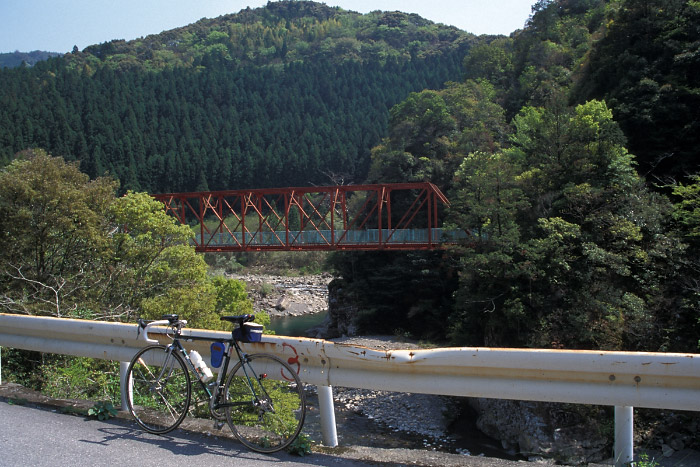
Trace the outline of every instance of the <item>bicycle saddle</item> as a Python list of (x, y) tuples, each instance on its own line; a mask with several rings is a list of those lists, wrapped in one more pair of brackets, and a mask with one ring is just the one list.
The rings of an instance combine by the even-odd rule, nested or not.
[(245, 315), (225, 316), (221, 316), (221, 318), (220, 319), (241, 325), (246, 322), (252, 321), (256, 317), (252, 314), (243, 314)]

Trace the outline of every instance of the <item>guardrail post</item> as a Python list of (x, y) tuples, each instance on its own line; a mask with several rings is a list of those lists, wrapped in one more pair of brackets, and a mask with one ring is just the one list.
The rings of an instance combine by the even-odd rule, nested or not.
[(127, 401), (128, 397), (129, 385), (127, 379), (127, 373), (129, 362), (120, 362), (120, 381), (121, 403), (121, 410), (128, 411), (128, 406)]
[(615, 420), (615, 437), (614, 446), (615, 466), (618, 467), (629, 465), (633, 460), (634, 451), (633, 440), (633, 407), (627, 406), (615, 406), (614, 412)]
[(332, 447), (338, 446), (336, 423), (334, 409), (333, 395), (331, 386), (317, 386), (317, 390), (319, 402), (320, 419), (323, 443), (325, 446)]

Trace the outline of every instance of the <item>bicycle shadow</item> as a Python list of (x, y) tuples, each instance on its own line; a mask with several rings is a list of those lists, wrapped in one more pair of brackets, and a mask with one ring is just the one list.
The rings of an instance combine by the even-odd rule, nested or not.
[(164, 435), (157, 435), (146, 432), (137, 426), (130, 426), (133, 422), (123, 419), (111, 419), (101, 422), (111, 426), (100, 428), (96, 430), (103, 435), (103, 439), (80, 439), (79, 442), (105, 446), (126, 441), (142, 443), (168, 451), (176, 456), (194, 458), (205, 455), (229, 459), (233, 457), (238, 459), (261, 460), (276, 462), (326, 466), (330, 464), (355, 465), (367, 465), (364, 463), (357, 463), (347, 460), (340, 461), (337, 457), (328, 454), (318, 453), (303, 458), (292, 455), (284, 451), (268, 454), (253, 452), (232, 438), (227, 438), (225, 434), (208, 436), (199, 432), (179, 429)]
[(255, 458), (255, 454), (236, 441), (216, 436), (207, 436), (199, 433), (183, 430), (179, 430), (163, 435), (157, 435), (146, 432), (138, 427), (129, 426), (132, 422), (125, 420), (114, 419), (102, 422), (113, 426), (101, 428), (96, 430), (104, 435), (103, 439), (97, 440), (83, 439), (78, 441), (92, 444), (103, 445), (123, 441), (132, 441), (151, 445), (169, 451), (176, 456), (198, 456), (202, 454), (244, 457), (252, 455), (251, 458)]

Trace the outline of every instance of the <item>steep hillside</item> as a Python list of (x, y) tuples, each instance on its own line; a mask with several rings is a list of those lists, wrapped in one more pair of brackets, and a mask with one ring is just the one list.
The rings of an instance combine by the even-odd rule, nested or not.
[[(361, 311), (350, 317), (362, 332), (393, 332), (401, 322), (401, 331), (422, 338), (449, 338), (457, 345), (516, 346), (696, 351), (698, 342), (697, 295), (698, 245), (698, 144), (700, 113), (697, 65), (700, 3), (691, 1), (583, 0), (544, 0), (537, 2), (527, 27), (509, 37), (488, 38), (472, 47), (465, 59), (466, 82), (416, 93), (392, 108), (388, 134), (373, 150), (369, 181), (429, 180), (438, 184), (452, 201), (444, 222), (475, 233), (473, 241), (446, 254), (410, 253), (337, 255), (334, 266), (342, 278), (334, 304), (349, 303)], [(659, 186), (658, 180), (670, 176), (691, 185)]]
[(451, 27), (438, 26), (415, 15), (388, 13), (358, 14), (312, 2), (281, 1), (260, 8), (197, 23), (130, 42), (113, 41), (37, 64), (33, 69), (0, 70), (0, 160), (7, 161), (17, 152), (29, 147), (42, 147), (54, 154), (81, 161), (81, 168), (93, 176), (108, 172), (120, 178), (123, 188), (156, 192), (331, 183), (333, 179), (362, 181), (368, 171), (371, 148), (378, 143), (386, 131), (389, 109), (414, 91), (442, 87), (444, 82), (461, 78), (461, 62), (474, 37)]
[(609, 103), (628, 138), (631, 151), (637, 155), (642, 173), (657, 180), (681, 179), (700, 170), (698, 151), (700, 144), (700, 2), (681, 0), (653, 0), (645, 2), (624, 1), (616, 3), (609, 13), (609, 19), (593, 49), (577, 84), (574, 98), (580, 101), (593, 98), (604, 99)]
[(700, 131), (700, 2), (686, 0), (541, 0), (533, 6), (533, 15), (527, 27), (508, 38), (499, 38), (472, 48), (465, 61), (467, 76), (476, 79), (487, 79), (503, 93), (503, 101), (509, 116), (515, 115), (524, 105), (549, 106), (568, 104), (582, 104), (592, 99), (606, 100), (627, 137), (628, 147), (637, 158), (639, 172), (654, 181), (683, 178), (700, 170), (700, 162), (697, 156)]

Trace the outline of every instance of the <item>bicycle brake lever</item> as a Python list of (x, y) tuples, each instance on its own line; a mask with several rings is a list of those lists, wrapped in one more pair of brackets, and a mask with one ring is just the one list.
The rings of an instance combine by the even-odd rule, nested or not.
[[(154, 339), (150, 339), (148, 336), (149, 328), (155, 326), (168, 325), (170, 321), (166, 320), (157, 320), (146, 324), (144, 328), (142, 333), (137, 333), (137, 338), (151, 344), (158, 344), (159, 342)], [(139, 332), (141, 328), (141, 322), (139, 322)]]

